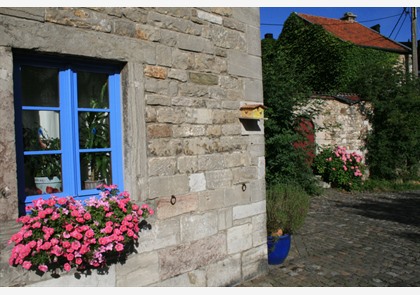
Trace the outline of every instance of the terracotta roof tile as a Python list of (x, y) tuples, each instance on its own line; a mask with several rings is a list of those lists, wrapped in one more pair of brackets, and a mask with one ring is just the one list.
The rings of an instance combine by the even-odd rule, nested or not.
[(360, 46), (370, 47), (401, 53), (411, 53), (410, 49), (401, 44), (390, 39), (373, 30), (362, 25), (355, 21), (354, 22), (336, 19), (322, 17), (299, 13), (297, 13), (298, 16), (311, 23), (321, 25), (326, 30), (334, 35), (344, 41), (348, 41)]

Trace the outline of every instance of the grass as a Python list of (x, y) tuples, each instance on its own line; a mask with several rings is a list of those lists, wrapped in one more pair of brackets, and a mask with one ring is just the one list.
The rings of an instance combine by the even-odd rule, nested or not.
[(401, 191), (416, 190), (420, 190), (420, 181), (397, 182), (395, 181), (382, 180), (368, 179), (363, 184), (360, 190), (358, 191), (365, 192), (384, 192)]

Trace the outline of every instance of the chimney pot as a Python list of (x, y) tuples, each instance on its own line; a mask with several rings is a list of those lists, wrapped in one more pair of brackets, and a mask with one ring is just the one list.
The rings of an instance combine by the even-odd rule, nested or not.
[(355, 20), (357, 16), (358, 15), (356, 15), (351, 12), (346, 12), (342, 18), (341, 19), (341, 20), (351, 22), (355, 22)]

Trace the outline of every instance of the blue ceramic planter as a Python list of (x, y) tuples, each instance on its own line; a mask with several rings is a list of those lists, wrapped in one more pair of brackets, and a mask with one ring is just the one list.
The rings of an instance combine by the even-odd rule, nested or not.
[(288, 233), (277, 238), (270, 236), (267, 237), (268, 255), (268, 264), (273, 265), (282, 264), (288, 255), (290, 249), (291, 241), (291, 237)]

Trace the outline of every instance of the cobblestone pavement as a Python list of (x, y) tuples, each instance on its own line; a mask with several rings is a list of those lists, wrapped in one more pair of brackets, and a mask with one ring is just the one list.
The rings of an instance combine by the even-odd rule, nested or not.
[(415, 191), (392, 193), (353, 194), (327, 190), (325, 194), (312, 198), (311, 207), (303, 227), (292, 238), (292, 246), (288, 257), (283, 264), (275, 266), (269, 265), (268, 275), (251, 280), (240, 285), (239, 287), (369, 287), (377, 286), (382, 287), (390, 286), (399, 287), (420, 287), (420, 191)]

